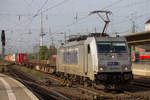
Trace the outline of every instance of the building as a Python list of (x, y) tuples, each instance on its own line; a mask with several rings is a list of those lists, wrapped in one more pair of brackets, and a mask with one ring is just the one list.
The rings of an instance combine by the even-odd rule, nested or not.
[(150, 31), (150, 18), (145, 24), (145, 31)]

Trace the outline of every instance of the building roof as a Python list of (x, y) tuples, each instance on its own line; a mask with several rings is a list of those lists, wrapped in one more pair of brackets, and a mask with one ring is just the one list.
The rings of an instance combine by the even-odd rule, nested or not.
[(145, 25), (146, 24), (150, 23), (150, 19), (147, 21), (146, 21)]
[(133, 45), (147, 44), (150, 44), (150, 31), (145, 31), (147, 32), (132, 33), (127, 35), (123, 35), (124, 38), (125, 36), (126, 40), (127, 38), (128, 44)]

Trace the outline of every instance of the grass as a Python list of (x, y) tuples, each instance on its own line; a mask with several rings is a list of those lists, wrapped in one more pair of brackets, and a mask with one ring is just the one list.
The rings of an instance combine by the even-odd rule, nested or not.
[(3, 66), (5, 67), (1, 66), (0, 67), (0, 73), (7, 72), (7, 67)]
[(40, 80), (44, 80), (49, 78), (49, 76), (47, 74), (39, 72), (39, 71), (34, 70), (24, 67), (15, 65), (14, 67), (23, 72), (29, 75), (29, 76), (33, 76), (32, 77), (37, 79)]

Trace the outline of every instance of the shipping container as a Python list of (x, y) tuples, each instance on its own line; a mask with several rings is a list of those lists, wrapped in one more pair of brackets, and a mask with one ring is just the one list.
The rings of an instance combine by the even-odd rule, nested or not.
[(16, 60), (16, 54), (13, 54), (12, 57), (12, 61), (15, 62)]
[(28, 61), (27, 54), (25, 53), (18, 53), (17, 56), (17, 61), (18, 63), (27, 62)]

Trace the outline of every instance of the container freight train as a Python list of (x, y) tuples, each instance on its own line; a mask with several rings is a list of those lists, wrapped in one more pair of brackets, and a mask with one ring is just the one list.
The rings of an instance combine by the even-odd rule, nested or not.
[(56, 68), (56, 55), (53, 55), (51, 59), (50, 57), (51, 60), (28, 60), (28, 57), (26, 53), (19, 53), (15, 54), (10, 54), (4, 57), (6, 58), (4, 60), (11, 63), (12, 64), (16, 64), (26, 66), (32, 69), (34, 69), (48, 73), (54, 73)]
[(8, 56), (5, 56), (5, 61), (12, 62), (20, 63), (24, 63), (28, 61), (28, 58), (26, 53), (18, 53), (16, 54), (11, 54), (13, 55), (9, 54)]
[(66, 79), (66, 80), (78, 82), (82, 84), (92, 85), (93, 84), (102, 84), (107, 87), (116, 87), (127, 84), (128, 83), (133, 79), (133, 77), (131, 69), (131, 58), (127, 42), (125, 38), (121, 37), (110, 37), (107, 35), (103, 36), (95, 34), (92, 34), (88, 35), (77, 37), (71, 39), (65, 44), (60, 46), (57, 50), (57, 60), (55, 56), (56, 61), (56, 65), (51, 65), (50, 63), (44, 64), (32, 62), (31, 61), (25, 64), (29, 67), (29, 66), (33, 67), (33, 65), (36, 70), (52, 73), (58, 76)]

